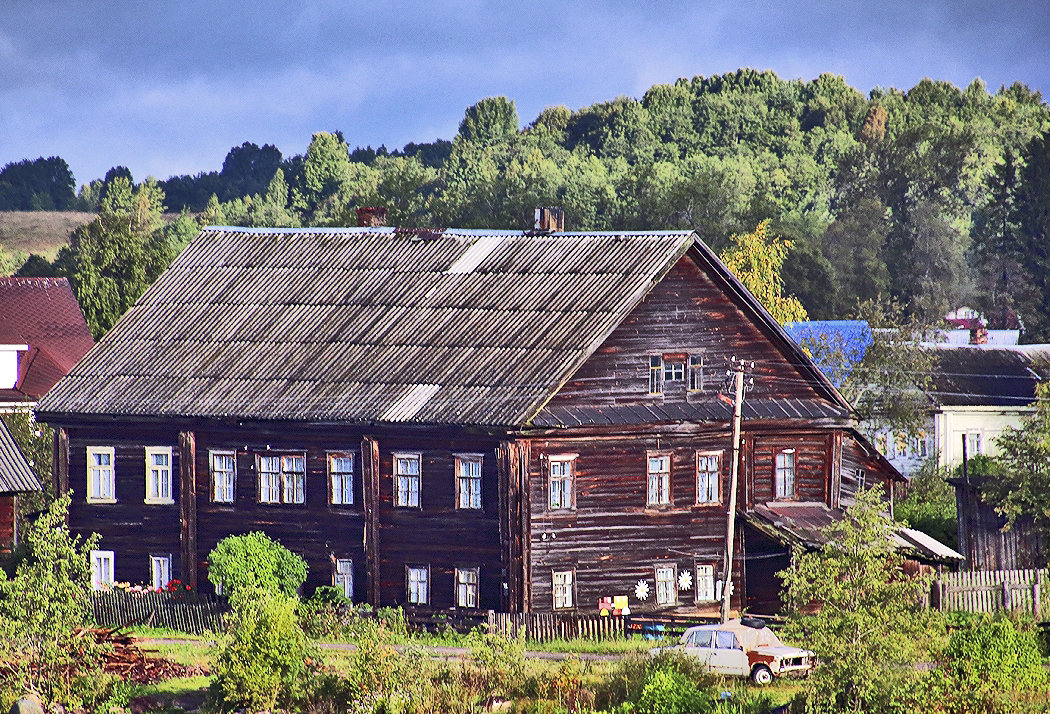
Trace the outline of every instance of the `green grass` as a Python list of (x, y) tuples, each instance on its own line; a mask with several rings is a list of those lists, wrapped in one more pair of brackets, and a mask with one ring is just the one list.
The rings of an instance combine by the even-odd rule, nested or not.
[(173, 679), (150, 685), (137, 685), (132, 691), (132, 699), (146, 697), (160, 704), (160, 708), (151, 711), (163, 714), (171, 714), (198, 709), (203, 702), (208, 688), (208, 678), (203, 676)]
[(44, 211), (19, 212), (14, 211), (0, 211), (0, 246), (11, 256), (20, 253), (25, 258), (31, 253), (42, 255), (52, 261), (59, 249), (68, 244), (70, 235), (76, 228), (89, 222), (96, 217), (94, 213)]

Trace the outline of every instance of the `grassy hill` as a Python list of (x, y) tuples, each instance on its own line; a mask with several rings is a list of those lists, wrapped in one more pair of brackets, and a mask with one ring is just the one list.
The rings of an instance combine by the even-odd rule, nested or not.
[(50, 260), (54, 258), (60, 248), (68, 243), (70, 235), (76, 228), (89, 222), (97, 216), (88, 212), (58, 212), (40, 211), (26, 212), (0, 211), (0, 246), (10, 257), (21, 252), (25, 257), (32, 253), (45, 256)]

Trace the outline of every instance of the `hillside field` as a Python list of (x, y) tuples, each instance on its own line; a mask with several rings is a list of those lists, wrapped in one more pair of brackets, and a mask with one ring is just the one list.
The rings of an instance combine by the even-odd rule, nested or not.
[(26, 256), (32, 253), (43, 255), (52, 261), (61, 247), (68, 244), (70, 235), (76, 228), (89, 222), (95, 218), (96, 214), (87, 212), (13, 211), (0, 211), (0, 246), (10, 257), (20, 252)]

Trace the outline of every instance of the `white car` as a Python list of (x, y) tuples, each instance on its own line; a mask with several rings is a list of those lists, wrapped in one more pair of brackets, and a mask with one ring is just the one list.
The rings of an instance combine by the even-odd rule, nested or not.
[(810, 651), (784, 645), (777, 637), (760, 619), (746, 618), (742, 620), (731, 620), (724, 624), (695, 626), (687, 629), (676, 646), (669, 648), (657, 648), (654, 652), (664, 649), (674, 649), (699, 658), (712, 672), (728, 676), (750, 677), (756, 684), (763, 685), (771, 683), (775, 677), (790, 674), (805, 674), (815, 666), (815, 655)]

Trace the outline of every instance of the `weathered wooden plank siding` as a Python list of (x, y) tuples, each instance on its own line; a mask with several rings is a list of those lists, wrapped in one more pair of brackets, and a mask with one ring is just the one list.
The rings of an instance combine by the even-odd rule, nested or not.
[[(196, 432), (196, 500), (198, 569), (201, 589), (208, 590), (206, 558), (218, 541), (228, 535), (262, 531), (305, 559), (309, 570), (303, 592), (308, 593), (319, 585), (331, 585), (334, 560), (349, 558), (354, 562), (354, 599), (365, 600), (367, 596), (367, 574), (363, 543), (364, 519), (362, 504), (360, 436), (343, 430), (321, 431), (291, 427), (269, 430), (262, 427), (250, 429), (201, 429)], [(303, 504), (259, 502), (257, 455), (300, 454), (306, 455), (305, 499)], [(340, 451), (353, 454), (353, 505), (331, 505), (327, 457), (327, 451)], [(233, 504), (213, 502), (210, 457), (212, 451), (232, 451), (236, 453), (236, 484)]]
[(795, 495), (791, 500), (828, 503), (828, 487), (833, 443), (831, 435), (824, 433), (788, 433), (771, 436), (755, 436), (753, 443), (752, 489), (749, 499), (750, 504), (776, 500), (775, 479), (776, 455), (793, 449), (795, 469)]
[[(717, 284), (687, 256), (682, 258), (625, 319), (551, 400), (551, 406), (605, 406), (640, 403), (663, 403), (667, 401), (713, 401), (725, 379), (725, 368), (732, 356), (756, 361), (754, 397), (821, 398), (804, 376), (755, 324), (729, 298)], [(704, 355), (704, 391), (688, 393), (686, 381), (667, 382), (663, 395), (648, 396), (649, 356), (666, 353)]]
[[(115, 551), (114, 576), (116, 580), (137, 583), (150, 581), (150, 555), (170, 555), (172, 577), (182, 579), (185, 572), (180, 558), (179, 473), (178, 436), (175, 430), (113, 425), (105, 428), (74, 428), (69, 430), (69, 488), (72, 494), (69, 518), (71, 531), (84, 535), (97, 532), (101, 537), (98, 549)], [(88, 503), (87, 450), (89, 446), (114, 447), (114, 472), (116, 503), (108, 504)], [(172, 448), (172, 504), (145, 504), (146, 490), (145, 446), (166, 446)]]
[(993, 505), (984, 502), (976, 485), (956, 483), (959, 543), (959, 552), (966, 557), (964, 568), (974, 571), (1006, 571), (1036, 568), (1046, 564), (1046, 547), (1037, 529), (1027, 520), (1020, 520), (1007, 530), (1003, 530), (1007, 520), (996, 512)]
[(0, 553), (9, 552), (13, 547), (15, 543), (15, 534), (17, 506), (17, 497), (13, 494), (0, 495)]
[(843, 438), (840, 495), (839, 506), (846, 508), (853, 504), (861, 484), (858, 474), (863, 471), (863, 487), (870, 488), (879, 485), (885, 490), (888, 496), (892, 476), (884, 470), (884, 466), (876, 457), (861, 446), (856, 439), (846, 434)]
[[(483, 438), (456, 438), (451, 435), (443, 438), (424, 438), (412, 436), (379, 437), (379, 580), (381, 604), (406, 604), (406, 566), (430, 566), (430, 607), (446, 608), (455, 606), (455, 569), (477, 567), (479, 571), (479, 607), (485, 609), (504, 609), (503, 584), (506, 578), (499, 535), (499, 501), (497, 453), (498, 440)], [(422, 454), (421, 468), (420, 508), (396, 507), (393, 456), (394, 452), (418, 452)], [(482, 454), (482, 508), (478, 510), (457, 508), (455, 457), (457, 453)]]
[[(541, 612), (553, 609), (552, 570), (576, 569), (576, 609), (582, 612), (597, 611), (599, 598), (628, 594), (632, 609), (640, 612), (658, 609), (655, 598), (655, 565), (674, 564), (679, 573), (688, 572), (693, 579), (697, 562), (715, 566), (716, 577), (720, 577), (726, 525), (725, 499), (729, 470), (728, 434), (714, 433), (694, 438), (669, 438), (547, 439), (532, 442), (529, 479), (531, 529), (529, 573), (532, 585), (531, 610)], [(549, 455), (575, 454), (575, 510), (549, 511), (548, 489)], [(698, 506), (695, 463), (696, 451), (722, 451), (722, 504)], [(647, 506), (647, 454), (649, 450), (671, 453), (671, 505)], [(695, 611), (695, 583), (690, 589), (678, 591), (680, 607)], [(742, 538), (737, 539), (736, 593), (742, 592), (741, 566), (744, 556)], [(649, 583), (650, 597), (644, 602), (633, 596), (639, 579)], [(703, 603), (701, 609), (717, 609), (717, 603)]]

